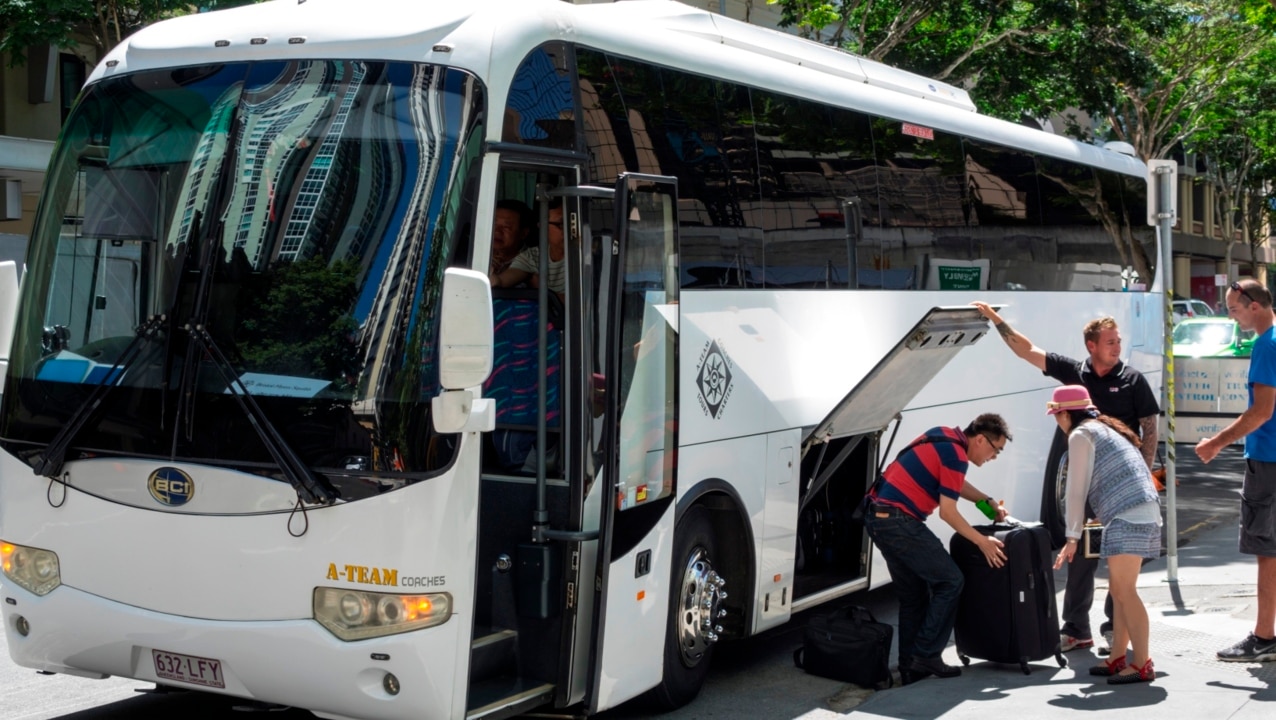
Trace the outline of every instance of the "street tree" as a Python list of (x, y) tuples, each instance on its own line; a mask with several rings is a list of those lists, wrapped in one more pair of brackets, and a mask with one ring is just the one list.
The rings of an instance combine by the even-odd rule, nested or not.
[(189, 0), (0, 0), (0, 53), (8, 57), (10, 65), (24, 64), (29, 47), (52, 45), (75, 50), (82, 42), (93, 47), (94, 56), (82, 58), (87, 62), (94, 63), (110, 49), (137, 30), (159, 20), (200, 11), (250, 4), (260, 0), (210, 0), (197, 4)]
[(797, 27), (801, 34), (866, 57), (967, 88), (982, 112), (1017, 121), (1024, 117), (1045, 117), (1078, 104), (1080, 93), (1094, 75), (1128, 77), (1142, 73), (1140, 58), (1113, 43), (1126, 25), (1154, 29), (1165, 25), (1165, 0), (1092, 0), (1032, 2), (1021, 0), (767, 0), (782, 7), (782, 23)]
[(1145, 60), (1142, 73), (1129, 76), (1094, 74), (1082, 88), (1081, 107), (1103, 118), (1113, 138), (1130, 143), (1142, 160), (1166, 158), (1173, 149), (1202, 129), (1233, 74), (1250, 65), (1271, 41), (1276, 14), (1268, 3), (1257, 0), (1241, 0), (1240, 4), (1229, 0), (1200, 0), (1173, 5), (1174, 16), (1168, 26), (1149, 33), (1138, 27), (1125, 27), (1121, 46)]
[[(1072, 2), (1017, 2), (1007, 0), (767, 0), (782, 5), (784, 20), (810, 36), (877, 60), (968, 88), (983, 112), (1013, 120), (1062, 114), (1066, 131), (1084, 140), (1123, 140), (1144, 160), (1166, 157), (1204, 127), (1209, 108), (1216, 107), (1230, 75), (1252, 63), (1274, 34), (1273, 5), (1266, 0), (1076, 0)], [(1109, 228), (1117, 227), (1098, 184), (1074, 188), (1078, 198)], [(1142, 277), (1150, 277), (1150, 264), (1141, 245), (1113, 234), (1118, 248)], [(1257, 160), (1247, 163), (1235, 151), (1236, 168), (1249, 167), (1246, 177), (1262, 164)], [(1235, 133), (1229, 142), (1238, 149)]]
[(1200, 128), (1184, 141), (1185, 149), (1205, 159), (1207, 168), (1193, 181), (1212, 187), (1213, 214), (1227, 248), (1225, 256), (1226, 267), (1230, 267), (1234, 249), (1241, 243), (1249, 245), (1251, 257), (1258, 257), (1258, 248), (1267, 240), (1272, 193), (1272, 179), (1276, 169), (1276, 80), (1269, 71), (1276, 59), (1276, 39), (1269, 39), (1252, 58), (1227, 76), (1216, 99), (1201, 111)]

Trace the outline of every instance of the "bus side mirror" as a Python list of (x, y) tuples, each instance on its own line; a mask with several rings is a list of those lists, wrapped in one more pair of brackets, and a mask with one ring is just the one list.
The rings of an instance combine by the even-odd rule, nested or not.
[(448, 268), (445, 273), (441, 303), (441, 317), (439, 335), (439, 381), (444, 390), (461, 390), (482, 384), (491, 373), (493, 361), (493, 309), (490, 284), (487, 276), (480, 272), (458, 268)]

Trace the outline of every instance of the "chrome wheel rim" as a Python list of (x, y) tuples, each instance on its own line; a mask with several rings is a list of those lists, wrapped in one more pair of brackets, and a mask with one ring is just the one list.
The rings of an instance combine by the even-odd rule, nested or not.
[(678, 611), (679, 648), (685, 667), (694, 667), (701, 661), (712, 644), (718, 641), (722, 628), (715, 622), (725, 614), (720, 602), (728, 596), (723, 589), (725, 581), (715, 570), (705, 548), (697, 546), (689, 555), (682, 577)]

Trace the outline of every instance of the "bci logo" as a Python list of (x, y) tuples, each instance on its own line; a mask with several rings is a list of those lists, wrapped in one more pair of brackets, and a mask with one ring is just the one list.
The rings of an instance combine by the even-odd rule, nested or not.
[(148, 481), (148, 489), (153, 498), (162, 504), (174, 507), (184, 505), (192, 499), (195, 491), (195, 486), (190, 476), (177, 468), (169, 467), (161, 467), (150, 474)]

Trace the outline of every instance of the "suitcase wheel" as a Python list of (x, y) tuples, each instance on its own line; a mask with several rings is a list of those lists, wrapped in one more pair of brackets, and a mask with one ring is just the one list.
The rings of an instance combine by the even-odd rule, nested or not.
[(1068, 666), (1068, 662), (1064, 656), (1061, 652), (1056, 652), (1056, 659), (1059, 665), (1059, 667), (1064, 668)]
[(964, 667), (965, 666), (969, 666), (970, 662), (970, 656), (960, 653), (959, 652), (958, 656)]

